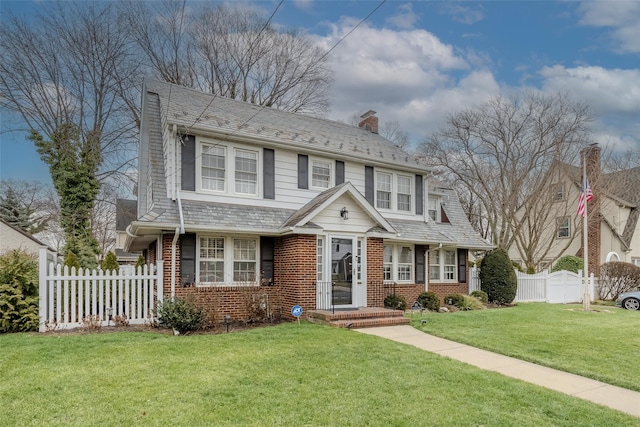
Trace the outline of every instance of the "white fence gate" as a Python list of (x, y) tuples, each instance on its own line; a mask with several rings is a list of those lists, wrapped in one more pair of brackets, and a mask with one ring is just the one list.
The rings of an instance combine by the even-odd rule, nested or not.
[(47, 264), (46, 252), (41, 249), (39, 259), (39, 332), (56, 329), (69, 329), (91, 324), (103, 326), (114, 325), (116, 318), (131, 324), (143, 324), (154, 320), (154, 311), (157, 300), (162, 300), (162, 260), (156, 270), (153, 265), (145, 266), (134, 272), (129, 269), (111, 272), (70, 268), (52, 263)]
[[(575, 303), (583, 301), (584, 289), (582, 282), (582, 273), (577, 274), (567, 271), (562, 271), (551, 273), (543, 272), (535, 274), (527, 274), (516, 271), (517, 281), (517, 290), (514, 302), (537, 302), (560, 303)], [(470, 269), (470, 285), (469, 292), (481, 289), (479, 275), (479, 269), (475, 267)], [(595, 296), (594, 277), (592, 273), (589, 282), (589, 293), (592, 300)]]

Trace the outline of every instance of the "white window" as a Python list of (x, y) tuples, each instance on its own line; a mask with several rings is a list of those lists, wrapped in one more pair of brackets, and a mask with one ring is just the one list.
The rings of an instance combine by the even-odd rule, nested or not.
[(394, 280), (393, 279), (392, 273), (393, 269), (393, 246), (389, 245), (385, 245), (383, 252), (383, 280), (388, 281)]
[(200, 258), (199, 272), (200, 282), (205, 283), (224, 283), (224, 238), (220, 237), (200, 237), (200, 250), (199, 254)]
[(312, 160), (312, 184), (311, 182), (312, 187), (326, 189), (330, 188), (331, 184), (331, 165), (329, 162), (316, 160)]
[(566, 238), (570, 237), (571, 233), (570, 226), (571, 225), (570, 218), (569, 216), (566, 217), (558, 218), (557, 221), (558, 226), (557, 231), (557, 238)]
[(201, 164), (201, 177), (202, 187), (204, 190), (225, 191), (226, 161), (226, 155), (224, 147), (208, 145), (202, 145)]
[(255, 239), (234, 239), (233, 275), (233, 282), (249, 282), (254, 283), (257, 279), (256, 269), (257, 261), (257, 245)]
[(243, 150), (236, 150), (235, 157), (235, 193), (257, 195), (257, 153)]
[(259, 280), (257, 267), (258, 263), (258, 240), (253, 238), (240, 238), (205, 236), (198, 236), (198, 285), (220, 285), (232, 283), (256, 285)]
[(318, 236), (317, 243), (317, 252), (316, 256), (317, 264), (317, 281), (323, 281), (324, 279), (323, 269), (324, 261), (324, 238)]
[(564, 183), (556, 183), (551, 186), (551, 195), (553, 199), (553, 201), (561, 201), (565, 200), (565, 194)]
[(382, 209), (391, 209), (392, 180), (391, 174), (382, 173), (378, 173), (376, 181), (376, 204), (377, 208)]
[(632, 258), (631, 261), (631, 263), (639, 267), (640, 267), (640, 258)]
[(384, 280), (388, 281), (405, 282), (412, 282), (414, 277), (414, 254), (412, 246), (404, 245), (385, 245), (383, 257)]
[(434, 249), (429, 251), (429, 280), (435, 282), (453, 282), (457, 281), (456, 250)]
[(440, 217), (440, 198), (438, 197), (429, 196), (428, 201), (428, 213), (429, 219), (436, 222), (440, 222), (441, 218)]
[(397, 211), (411, 211), (411, 193), (412, 181), (410, 177), (402, 176), (398, 176), (397, 183)]

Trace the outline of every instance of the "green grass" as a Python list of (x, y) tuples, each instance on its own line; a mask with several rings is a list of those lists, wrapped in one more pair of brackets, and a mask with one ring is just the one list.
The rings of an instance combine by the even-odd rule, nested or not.
[[(514, 307), (486, 310), (445, 313), (431, 313), (413, 317), (412, 325), (428, 333), (495, 352), (584, 376), (629, 389), (640, 391), (640, 366), (638, 362), (640, 343), (640, 313), (612, 307), (591, 306), (592, 311), (585, 312), (582, 305), (568, 304), (522, 303)], [(421, 317), (427, 320), (425, 325), (421, 325)]]
[(171, 336), (152, 332), (66, 335), (13, 334), (0, 336), (0, 425), (15, 426), (103, 425), (110, 426), (166, 425), (171, 426), (306, 426), (562, 426), (637, 425), (638, 419), (585, 401), (486, 371), (402, 344), (357, 332), (314, 325), (302, 322), (221, 335)]

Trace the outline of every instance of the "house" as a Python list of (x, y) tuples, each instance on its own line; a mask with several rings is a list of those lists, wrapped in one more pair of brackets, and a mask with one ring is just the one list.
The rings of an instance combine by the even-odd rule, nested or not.
[[(603, 173), (601, 166), (601, 149), (596, 143), (584, 149), (581, 158), (586, 164), (587, 177), (594, 197), (587, 205), (587, 223), (588, 266), (590, 274), (599, 275), (601, 265), (609, 260), (619, 260), (640, 266), (640, 166), (611, 173)], [(550, 267), (559, 257), (566, 255), (574, 255), (582, 258), (584, 242), (583, 235), (584, 226), (583, 219), (577, 212), (578, 200), (581, 192), (583, 164), (578, 167), (558, 161), (548, 173), (549, 191), (558, 209), (542, 226), (547, 232), (540, 240), (550, 242), (549, 249), (538, 261), (538, 267), (542, 269)], [(509, 253), (512, 260), (520, 263), (522, 259), (515, 245), (510, 248)]]
[(165, 295), (192, 296), (219, 319), (224, 315), (242, 319), (260, 297), (260, 304), (277, 304), (286, 316), (295, 304), (306, 310), (333, 308), (382, 307), (385, 296), (392, 292), (404, 295), (410, 304), (425, 289), (444, 295), (468, 291), (468, 251), (492, 248), (472, 229), (453, 190), (436, 182), (428, 168), (378, 134), (378, 119), (372, 110), (363, 115), (359, 127), (233, 100), (158, 81), (146, 80), (143, 89), (136, 218), (127, 226), (122, 247), (127, 252), (142, 251), (148, 262), (163, 260)]
[(49, 261), (54, 261), (57, 257), (57, 252), (27, 232), (0, 219), (0, 255), (3, 255), (15, 249), (22, 250), (37, 257), (39, 253), (39, 248), (46, 247), (47, 251), (47, 257)]

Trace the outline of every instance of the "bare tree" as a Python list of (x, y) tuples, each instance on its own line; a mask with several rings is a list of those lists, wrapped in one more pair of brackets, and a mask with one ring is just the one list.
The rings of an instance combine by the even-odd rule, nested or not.
[[(31, 132), (31, 139), (48, 145), (39, 146), (41, 155), (50, 166), (55, 188), (62, 199), (67, 192), (61, 190), (69, 183), (69, 173), (76, 173), (77, 162), (66, 162), (70, 157), (83, 153), (79, 162), (86, 164), (82, 159), (91, 159), (92, 167), (85, 170), (92, 175), (86, 179), (113, 177), (126, 168), (126, 161), (132, 157), (127, 144), (135, 141), (139, 112), (136, 106), (129, 98), (139, 84), (136, 62), (131, 53), (124, 29), (119, 23), (113, 5), (109, 3), (57, 2), (44, 4), (35, 22), (26, 22), (16, 17), (9, 17), (0, 30), (0, 45), (4, 57), (0, 64), (0, 102), (2, 107), (18, 113)], [(56, 144), (66, 139), (73, 140), (74, 154)], [(71, 128), (74, 134), (74, 138), (59, 138)], [(64, 163), (73, 169), (64, 172)]]
[(410, 148), (409, 145), (409, 137), (408, 133), (401, 128), (400, 123), (396, 120), (391, 121), (386, 121), (383, 125), (380, 130), (380, 135), (392, 142), (396, 145), (402, 149), (406, 151)]
[(570, 100), (566, 95), (559, 94), (548, 96), (530, 92), (507, 98), (499, 96), (482, 105), (449, 115), (445, 126), (426, 140), (422, 147), (422, 156), (432, 166), (443, 170), (449, 178), (468, 189), (469, 198), (484, 216), (480, 223), (486, 226), (490, 240), (501, 248), (508, 248), (515, 242), (524, 260), (528, 263), (534, 263), (541, 255), (541, 249), (546, 243), (535, 239), (543, 232), (537, 227), (548, 223), (548, 215), (557, 215), (559, 207), (550, 196), (550, 179), (548, 174), (555, 162), (579, 159), (578, 153), (590, 140), (590, 125), (593, 119), (587, 106)]
[(248, 102), (289, 111), (321, 114), (327, 111), (329, 104), (329, 85), (332, 80), (325, 53), (302, 34), (292, 31), (279, 31), (254, 10), (242, 5), (232, 7), (226, 2), (211, 7), (204, 4), (195, 10), (183, 0), (164, 0), (159, 2), (138, 2), (128, 1), (122, 3), (122, 16), (142, 56), (146, 58), (147, 66), (157, 78), (173, 83), (195, 88), (211, 93)]

